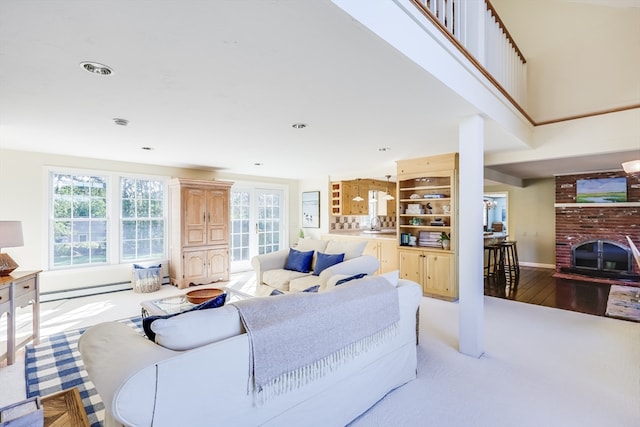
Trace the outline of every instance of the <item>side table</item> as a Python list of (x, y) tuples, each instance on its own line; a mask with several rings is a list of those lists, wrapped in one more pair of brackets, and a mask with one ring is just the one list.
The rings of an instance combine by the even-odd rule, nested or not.
[[(40, 318), (40, 313), (39, 304), (40, 300), (39, 293), (39, 274), (41, 270), (35, 271), (22, 271), (14, 272), (8, 276), (0, 276), (0, 316), (7, 312), (7, 349), (6, 356), (8, 365), (14, 364), (15, 358), (15, 353), (17, 348), (27, 343), (28, 341), (33, 340), (34, 344), (39, 344)], [(33, 311), (32, 334), (23, 341), (16, 345), (16, 308), (25, 306), (33, 301)], [(4, 353), (0, 357), (5, 357)]]
[(44, 409), (44, 427), (89, 427), (90, 425), (86, 411), (84, 407), (77, 387), (65, 390), (40, 398)]

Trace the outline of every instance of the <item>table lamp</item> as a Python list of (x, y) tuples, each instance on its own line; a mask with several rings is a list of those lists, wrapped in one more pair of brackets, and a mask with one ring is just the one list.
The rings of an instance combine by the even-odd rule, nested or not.
[(19, 266), (7, 253), (1, 253), (2, 248), (23, 246), (23, 238), (21, 221), (0, 221), (0, 276), (7, 276)]

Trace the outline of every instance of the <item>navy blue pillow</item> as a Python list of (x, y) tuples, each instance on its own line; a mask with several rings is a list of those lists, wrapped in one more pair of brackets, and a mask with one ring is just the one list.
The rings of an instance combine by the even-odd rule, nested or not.
[(193, 311), (214, 308), (216, 308), (224, 305), (226, 299), (227, 293), (222, 293), (216, 297), (202, 303), (182, 312), (172, 314), (164, 315), (160, 315), (148, 316), (142, 319), (142, 324), (144, 332), (150, 340), (155, 342), (155, 333), (151, 330), (151, 325), (155, 320), (162, 319), (166, 319), (182, 314)]
[(137, 264), (133, 264), (134, 269), (148, 269), (157, 268), (161, 268), (161, 264), (149, 266), (150, 267), (145, 267)]
[(311, 267), (313, 258), (313, 250), (307, 252), (303, 252), (290, 248), (290, 250), (284, 269), (298, 272), (307, 273), (311, 271)]
[[(319, 289), (319, 285), (314, 285), (302, 291), (303, 292), (313, 293), (317, 293)], [(285, 293), (277, 289), (274, 289), (270, 294), (270, 296), (281, 295)]]
[(358, 274), (342, 279), (337, 281), (335, 285), (336, 286), (340, 285), (349, 281), (357, 279), (360, 279), (366, 276), (365, 272), (360, 274)]
[(317, 254), (316, 263), (313, 275), (318, 276), (325, 269), (339, 263), (343, 262), (345, 254), (344, 253), (340, 254), (327, 254), (319, 252)]

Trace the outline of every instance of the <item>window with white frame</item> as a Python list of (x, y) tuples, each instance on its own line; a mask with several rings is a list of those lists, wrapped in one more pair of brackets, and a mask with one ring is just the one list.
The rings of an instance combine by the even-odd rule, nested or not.
[[(120, 176), (112, 173), (73, 172), (63, 173), (52, 171), (50, 175), (50, 198), (51, 202), (49, 255), (51, 269), (94, 266), (121, 262), (125, 263), (164, 258), (166, 251), (165, 227), (166, 223), (165, 183), (164, 179)], [(119, 218), (119, 223), (111, 223), (111, 218)]]
[(122, 261), (130, 261), (160, 258), (164, 256), (165, 241), (164, 182), (160, 180), (139, 179), (122, 177), (121, 182), (121, 257)]
[(83, 265), (105, 264), (108, 260), (108, 214), (107, 209), (108, 177), (101, 175), (84, 175), (52, 173), (51, 178), (52, 203), (51, 218), (52, 241), (50, 245), (51, 253), (51, 268), (59, 268)]

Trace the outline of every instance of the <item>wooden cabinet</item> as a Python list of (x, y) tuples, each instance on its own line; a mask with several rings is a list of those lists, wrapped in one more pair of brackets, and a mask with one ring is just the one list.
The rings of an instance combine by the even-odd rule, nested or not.
[(379, 269), (376, 272), (376, 274), (382, 274), (393, 271), (398, 270), (398, 257), (396, 240), (371, 238), (366, 240), (368, 245), (365, 247), (364, 254), (372, 255), (378, 259), (380, 263)]
[(185, 288), (192, 284), (205, 284), (229, 279), (229, 223), (230, 225), (229, 208), (231, 182), (179, 179), (169, 181), (169, 204), (170, 208), (169, 227), (169, 243), (170, 249), (169, 270), (171, 283), (181, 288)]
[[(400, 250), (400, 276), (421, 283), (426, 294), (441, 296), (450, 299), (458, 299), (457, 269), (458, 249), (457, 227), (458, 221), (457, 201), (458, 169), (458, 153), (398, 161), (398, 176), (396, 186), (398, 212), (396, 216)], [(440, 240), (442, 232), (450, 236), (448, 248), (444, 249)], [(416, 246), (408, 245), (407, 237), (414, 237)]]
[(321, 239), (328, 240), (367, 241), (363, 254), (374, 256), (378, 259), (380, 265), (375, 274), (381, 274), (393, 271), (398, 269), (398, 258), (397, 247), (395, 239), (386, 238), (366, 237), (358, 235), (327, 234), (321, 236)]
[[(331, 182), (331, 211), (332, 215), (368, 215), (368, 192), (366, 186), (357, 180), (350, 181)], [(364, 199), (361, 201), (356, 201), (352, 200), (358, 195)]]
[(458, 294), (456, 275), (454, 269), (453, 255), (442, 251), (415, 250), (399, 249), (400, 277), (406, 279), (414, 281), (422, 285), (425, 294), (443, 297), (449, 299), (456, 299)]
[[(374, 214), (369, 212), (369, 191), (373, 191), (384, 192), (385, 196), (388, 187), (389, 193), (395, 197), (396, 188), (393, 184), (389, 184), (385, 181), (370, 179), (361, 179), (359, 180), (341, 181), (331, 182), (330, 187), (330, 203), (332, 215), (369, 215)], [(396, 201), (383, 199), (378, 202), (383, 202), (386, 208), (386, 213), (378, 213), (378, 215), (385, 215), (392, 216), (396, 215)], [(361, 201), (356, 201), (352, 200), (358, 195), (364, 199)]]

